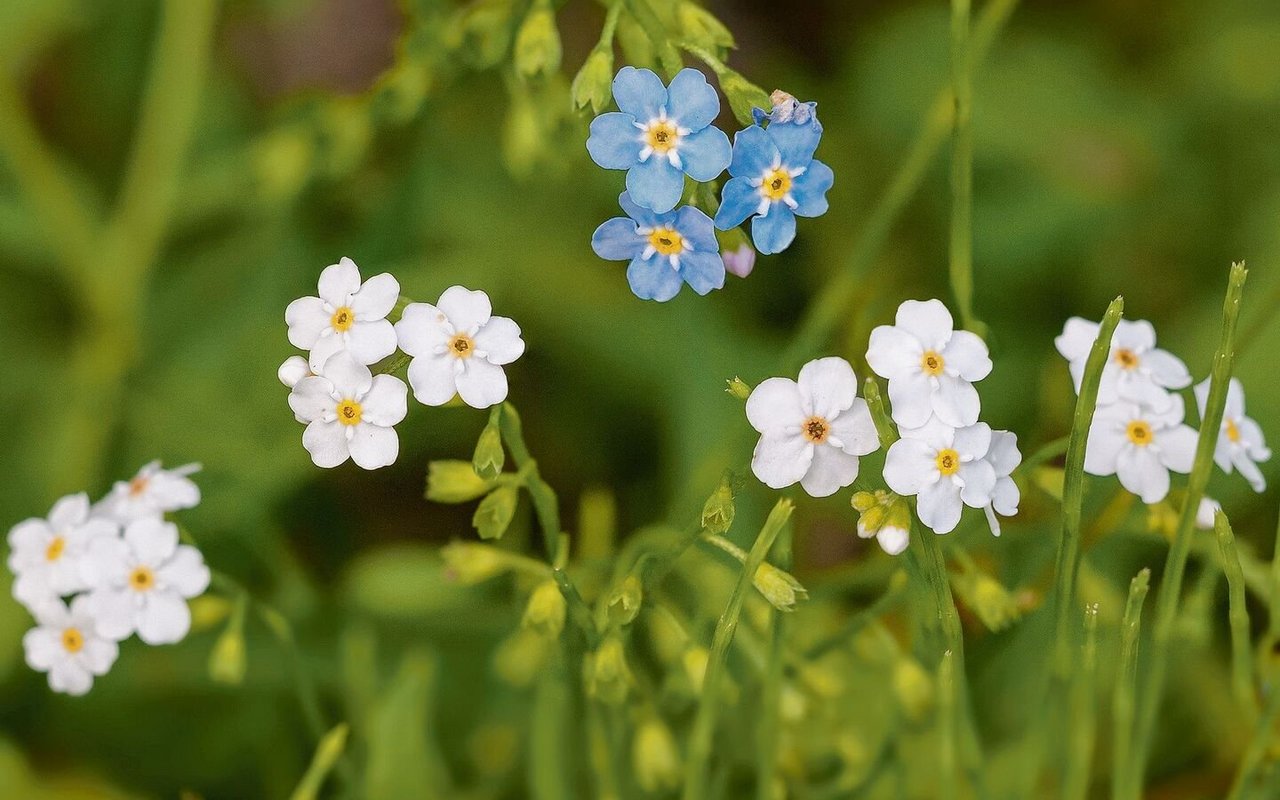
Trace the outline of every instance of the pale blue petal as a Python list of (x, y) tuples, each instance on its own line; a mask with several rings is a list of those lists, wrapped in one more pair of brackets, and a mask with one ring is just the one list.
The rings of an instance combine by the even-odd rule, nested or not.
[(600, 115), (591, 121), (590, 128), (590, 135), (587, 141), (587, 148), (594, 162), (605, 169), (628, 169), (637, 162), (642, 145), (642, 133), (635, 125), (635, 118), (629, 113), (611, 112)]
[(795, 179), (792, 186), (791, 195), (798, 205), (794, 212), (797, 216), (814, 217), (824, 214), (828, 209), (828, 202), (825, 196), (834, 183), (834, 174), (830, 167), (819, 161), (811, 161), (807, 171)]
[(772, 166), (779, 153), (776, 146), (763, 129), (757, 126), (751, 126), (735, 133), (729, 172), (735, 177), (759, 177)]
[(814, 116), (810, 122), (804, 124), (794, 123), (770, 123), (766, 132), (781, 154), (783, 164), (793, 168), (806, 166), (812, 159), (822, 134), (822, 127)]
[(668, 223), (675, 218), (672, 214), (658, 214), (635, 203), (627, 192), (623, 192), (619, 197), (619, 205), (628, 216), (642, 227), (654, 227)]
[(761, 197), (757, 189), (751, 185), (746, 177), (736, 177), (726, 182), (722, 191), (721, 203), (715, 218), (715, 226), (722, 230), (728, 230), (739, 225), (755, 212), (759, 206)]
[(694, 246), (694, 250), (708, 252), (718, 252), (719, 246), (716, 238), (712, 221), (703, 211), (692, 206), (683, 206), (675, 213), (675, 229)]
[(679, 201), (684, 187), (684, 176), (682, 171), (671, 165), (667, 159), (654, 154), (647, 161), (638, 163), (627, 172), (626, 187), (632, 201), (639, 205), (659, 213), (664, 213), (673, 209)]
[(718, 116), (720, 109), (719, 97), (700, 71), (689, 67), (680, 71), (673, 79), (667, 91), (667, 106), (668, 116), (677, 121), (678, 125), (696, 133), (710, 124)]
[(644, 238), (638, 233), (636, 222), (625, 217), (616, 217), (603, 222), (593, 234), (591, 242), (593, 251), (600, 257), (607, 260), (619, 261), (633, 259), (643, 251), (645, 246)]
[(614, 97), (621, 111), (632, 115), (640, 121), (645, 122), (658, 115), (659, 111), (667, 102), (667, 92), (658, 76), (650, 70), (628, 66), (621, 69), (614, 78), (612, 89)]
[(697, 132), (681, 138), (678, 149), (684, 171), (693, 179), (700, 182), (708, 182), (718, 177), (730, 163), (732, 151), (728, 137), (724, 132), (713, 126), (708, 126)]
[(723, 260), (717, 249), (710, 251), (697, 251), (682, 255), (680, 259), (680, 275), (698, 295), (705, 295), (715, 289), (723, 288), (725, 280), (725, 269)]
[(627, 274), (628, 281), (634, 294), (641, 299), (649, 299), (661, 302), (669, 300), (678, 294), (683, 283), (679, 275), (670, 265), (668, 259), (653, 257), (649, 259), (635, 258), (628, 267)]
[(781, 252), (787, 248), (794, 239), (796, 228), (795, 216), (789, 207), (780, 202), (773, 204), (767, 215), (755, 217), (752, 223), (752, 239), (759, 252), (767, 255)]

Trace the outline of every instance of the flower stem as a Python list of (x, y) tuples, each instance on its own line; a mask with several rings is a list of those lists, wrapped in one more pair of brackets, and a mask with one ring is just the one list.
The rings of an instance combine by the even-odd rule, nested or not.
[(954, 653), (948, 649), (943, 654), (938, 670), (937, 679), (938, 686), (939, 796), (944, 800), (955, 800), (960, 781), (957, 771), (957, 756), (959, 733), (956, 721), (956, 701), (957, 693), (955, 684)]
[(1215, 516), (1215, 531), (1228, 586), (1229, 617), (1232, 651), (1232, 682), (1237, 704), (1249, 720), (1256, 719), (1258, 712), (1253, 688), (1252, 659), (1250, 643), (1250, 626), (1243, 573), (1237, 552), (1232, 528), (1226, 516), (1221, 510)]
[(777, 502), (765, 522), (749, 554), (715, 630), (697, 713), (689, 742), (685, 784), (683, 796), (684, 800), (706, 800), (709, 789), (712, 745), (727, 663), (728, 651), (736, 630), (747, 591), (752, 584), (752, 578), (790, 517), (794, 506), (785, 498)]
[(1121, 651), (1119, 669), (1113, 696), (1113, 721), (1112, 800), (1137, 800), (1140, 792), (1134, 778), (1136, 763), (1133, 757), (1133, 736), (1138, 650), (1141, 627), (1142, 607), (1149, 588), (1150, 569), (1144, 567), (1131, 581), (1121, 629)]
[[(771, 606), (768, 611), (770, 638), (761, 696), (762, 710), (760, 723), (757, 729), (757, 800), (772, 800), (777, 795), (774, 786), (778, 759), (780, 724), (780, 703), (789, 615)], [(791, 566), (791, 532), (787, 529), (781, 532), (773, 549), (773, 561), (780, 569), (789, 570)]]
[(291, 800), (315, 800), (327, 777), (345, 750), (350, 727), (344, 722), (329, 731), (321, 740), (306, 772), (291, 796)]
[(951, 0), (951, 72), (954, 107), (951, 172), (952, 204), (951, 208), (949, 257), (950, 279), (963, 327), (982, 333), (973, 315), (972, 209), (973, 153), (972, 115), (972, 65), (970, 59), (970, 0)]
[(1234, 358), (1234, 342), (1240, 310), (1242, 291), (1248, 273), (1243, 263), (1232, 264), (1224, 305), (1220, 342), (1213, 359), (1210, 386), (1185, 499), (1174, 540), (1167, 555), (1160, 591), (1156, 604), (1151, 659), (1139, 705), (1137, 734), (1137, 776), (1139, 781), (1150, 750), (1164, 682), (1185, 568), (1192, 541), (1195, 518), (1213, 466), (1213, 454), (1220, 431)]
[(520, 472), (525, 475), (525, 487), (529, 494), (542, 532), (548, 560), (553, 564), (564, 563), (560, 554), (561, 526), (558, 498), (554, 490), (542, 477), (524, 439), (520, 416), (513, 405), (509, 402), (503, 404), (500, 419), (500, 430)]
[(1241, 760), (1227, 800), (1244, 800), (1246, 787), (1250, 785), (1270, 746), (1276, 721), (1280, 714), (1280, 687), (1272, 685), (1271, 694), (1264, 712), (1256, 727), (1255, 732)]
[(1086, 607), (1084, 618), (1084, 641), (1081, 654), (1081, 662), (1075, 674), (1071, 689), (1071, 722), (1068, 743), (1067, 765), (1064, 776), (1062, 796), (1064, 800), (1085, 800), (1088, 792), (1091, 760), (1095, 743), (1096, 726), (1095, 681), (1097, 654), (1097, 627), (1098, 607), (1096, 603)]

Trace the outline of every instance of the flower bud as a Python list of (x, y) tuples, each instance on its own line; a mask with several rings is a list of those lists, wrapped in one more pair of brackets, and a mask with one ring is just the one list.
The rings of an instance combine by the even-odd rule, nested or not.
[(683, 0), (677, 8), (676, 21), (685, 41), (700, 47), (712, 50), (727, 50), (737, 46), (730, 31), (713, 15), (703, 7), (689, 0)]
[(720, 86), (727, 99), (736, 119), (743, 125), (752, 125), (754, 109), (770, 107), (769, 97), (761, 88), (753, 84), (737, 72), (726, 69), (720, 75)]
[(503, 551), (491, 546), (472, 542), (454, 541), (440, 549), (447, 578), (465, 586), (474, 585), (507, 572), (510, 568), (510, 564)]
[(777, 609), (785, 612), (794, 611), (797, 601), (807, 599), (807, 590), (790, 574), (766, 562), (758, 567), (753, 578), (753, 584), (763, 597)]
[[(722, 534), (729, 530), (734, 520), (735, 512), (734, 495), (730, 478), (726, 475), (717, 489), (708, 499), (704, 505), (701, 517), (701, 524), (704, 530), (715, 535)], [(730, 392), (734, 388), (731, 380), (730, 385)]]
[(1013, 595), (995, 579), (983, 572), (972, 571), (956, 579), (954, 583), (957, 593), (963, 601), (979, 618), (986, 627), (993, 632), (999, 632), (1021, 616), (1021, 611)]
[(727, 385), (726, 392), (739, 400), (746, 401), (751, 394), (752, 388), (739, 377), (735, 377), (727, 381)]
[(242, 683), (246, 672), (246, 649), (241, 618), (238, 624), (233, 617), (233, 622), (229, 624), (216, 641), (210, 654), (208, 669), (211, 681), (236, 687)]
[(610, 622), (617, 626), (624, 626), (630, 624), (638, 614), (642, 603), (643, 595), (643, 589), (640, 579), (634, 575), (628, 575), (619, 586), (611, 593), (608, 604), (608, 611)]
[(212, 629), (230, 616), (234, 610), (234, 605), (225, 597), (213, 594), (205, 594), (192, 600), (190, 604), (193, 631), (204, 631)]
[(755, 249), (749, 243), (744, 243), (735, 249), (721, 251), (726, 271), (741, 278), (747, 278), (751, 273), (755, 265), (757, 254)]
[(892, 678), (893, 690), (906, 718), (911, 722), (920, 723), (932, 709), (934, 698), (934, 681), (925, 669), (914, 659), (906, 657), (898, 660), (894, 667)]
[(624, 702), (632, 681), (632, 676), (626, 661), (623, 643), (617, 635), (611, 635), (603, 641), (597, 650), (584, 658), (584, 679), (588, 694), (609, 705), (618, 705)]
[(652, 716), (640, 724), (633, 739), (632, 762), (636, 780), (644, 791), (650, 793), (669, 792), (680, 786), (682, 775), (681, 759), (669, 728), (657, 716)]
[(481, 69), (495, 66), (506, 56), (511, 39), (512, 17), (514, 10), (514, 0), (478, 0), (469, 5), (459, 18), (457, 30), (453, 32), (457, 43), (456, 51), (469, 57), (474, 66)]
[(611, 99), (611, 89), (614, 61), (612, 48), (594, 48), (572, 82), (571, 95), (575, 108), (591, 108), (592, 112), (597, 114), (607, 107)]
[(499, 427), (491, 421), (480, 434), (473, 456), (472, 464), (475, 474), (486, 481), (492, 481), (500, 475), (504, 467), (505, 457)]
[(304, 378), (312, 375), (307, 359), (301, 356), (291, 356), (278, 368), (277, 376), (281, 383), (291, 389)]
[(531, 177), (545, 149), (543, 128), (536, 105), (526, 92), (517, 89), (513, 93), (506, 120), (503, 135), (503, 153), (505, 164), (513, 176), (523, 180)]
[(858, 535), (863, 538), (875, 537), (882, 548), (890, 555), (897, 555), (907, 548), (911, 519), (911, 510), (905, 499), (891, 492), (877, 489), (873, 492), (856, 492), (851, 499), (851, 504), (859, 513), (857, 528)]
[(492, 668), (497, 677), (508, 684), (520, 688), (530, 686), (538, 676), (550, 652), (550, 640), (529, 630), (521, 628), (497, 647), (493, 655)]
[(498, 487), (483, 499), (473, 515), (472, 522), (480, 538), (485, 540), (498, 539), (504, 535), (514, 516), (518, 500), (518, 490), (516, 486), (509, 485)]
[(554, 580), (548, 580), (539, 584), (531, 594), (523, 616), (522, 625), (550, 639), (557, 639), (563, 630), (566, 616), (566, 603), (563, 595)]
[(443, 460), (430, 462), (428, 466), (426, 498), (434, 502), (447, 503), (462, 503), (474, 500), (484, 495), (492, 489), (492, 483), (480, 477), (476, 472), (472, 464), (459, 460)]
[(692, 687), (697, 694), (701, 694), (709, 661), (710, 653), (706, 648), (699, 646), (692, 646), (685, 651), (682, 657), (682, 665)]
[(516, 37), (513, 59), (517, 73), (527, 78), (553, 74), (559, 69), (561, 58), (561, 45), (554, 14), (549, 2), (542, 0), (533, 5), (520, 27)]

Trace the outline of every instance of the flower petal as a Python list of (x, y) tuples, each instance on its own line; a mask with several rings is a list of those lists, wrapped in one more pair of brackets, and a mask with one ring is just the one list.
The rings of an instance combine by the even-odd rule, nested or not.
[(721, 204), (715, 216), (715, 226), (722, 230), (728, 230), (739, 225), (758, 210), (760, 199), (760, 195), (757, 189), (751, 185), (746, 177), (735, 177), (727, 181), (722, 189)]
[(331, 393), (333, 389), (332, 383), (326, 378), (317, 376), (302, 378), (293, 388), (288, 399), (289, 405), (298, 419), (303, 422), (308, 422), (322, 418), (325, 412), (334, 408), (335, 403)]
[(1152, 380), (1160, 386), (1170, 389), (1182, 389), (1191, 384), (1191, 376), (1185, 364), (1177, 357), (1162, 349), (1153, 349), (1141, 355), (1141, 365), (1143, 369), (1150, 373)]
[(106, 638), (117, 641), (126, 639), (136, 631), (136, 595), (132, 590), (122, 588), (95, 590), (88, 595), (88, 606), (92, 611), (96, 624), (97, 633)]
[(450, 333), (446, 327), (448, 319), (444, 312), (432, 305), (424, 303), (412, 303), (405, 307), (400, 320), (394, 325), (399, 345), (403, 351), (411, 356), (426, 356), (434, 354), (437, 349), (447, 345)]
[(1182, 424), (1172, 428), (1159, 430), (1155, 435), (1155, 443), (1159, 449), (1160, 461), (1166, 467), (1174, 471), (1185, 474), (1190, 473), (1193, 465), (1195, 452), (1198, 442), (1198, 433), (1188, 425)]
[(815, 446), (811, 465), (801, 480), (802, 487), (811, 497), (826, 497), (853, 483), (857, 478), (859, 467), (859, 458), (833, 446), (825, 445)]
[(820, 141), (823, 129), (814, 116), (804, 123), (782, 122), (771, 122), (765, 131), (781, 154), (783, 164), (790, 167), (804, 167), (809, 165)]
[(677, 271), (672, 269), (665, 258), (652, 258), (646, 259), (637, 257), (629, 264), (626, 275), (632, 291), (638, 298), (663, 302), (671, 299), (678, 294), (683, 283)]
[(900, 377), (920, 374), (920, 366), (924, 348), (914, 336), (893, 326), (881, 325), (872, 330), (866, 355), (868, 365), (877, 374), (892, 381)]
[(698, 295), (705, 295), (724, 286), (726, 272), (723, 259), (718, 250), (688, 252), (681, 256), (679, 275)]
[(681, 138), (679, 142), (678, 151), (681, 158), (684, 172), (696, 181), (707, 182), (715, 179), (720, 176), (731, 161), (732, 149), (727, 135), (717, 127), (709, 126)]
[(522, 339), (520, 326), (508, 317), (493, 316), (477, 333), (475, 339), (477, 349), (483, 352), (486, 360), (495, 365), (506, 365), (518, 359), (525, 352), (525, 343)]
[(397, 350), (398, 340), (394, 326), (389, 320), (381, 319), (374, 321), (357, 321), (347, 333), (347, 349), (358, 362), (367, 365), (373, 364), (393, 354)]
[(82, 696), (88, 693), (92, 686), (92, 675), (74, 660), (66, 659), (56, 662), (48, 673), (48, 682), (52, 690), (74, 696)]
[(856, 395), (857, 383), (853, 368), (845, 359), (838, 357), (827, 357), (809, 361), (802, 367), (797, 381), (801, 394), (805, 399), (808, 411), (814, 415), (830, 420), (852, 406)]
[(446, 315), (449, 321), (458, 332), (471, 332), (488, 322), (492, 315), (492, 306), (487, 294), (480, 290), (469, 290), (464, 287), (455, 285), (445, 290), (435, 306)]
[(918, 494), (925, 485), (935, 482), (936, 468), (934, 461), (933, 449), (924, 441), (918, 439), (902, 438), (891, 445), (886, 456), (883, 476), (888, 487), (896, 493), (905, 496)]
[(876, 534), (877, 542), (887, 554), (895, 556), (905, 551), (909, 543), (909, 534), (908, 529), (887, 525)]
[(644, 122), (658, 115), (659, 111), (667, 104), (668, 94), (660, 78), (650, 70), (627, 66), (620, 69), (613, 81), (612, 92), (620, 110), (635, 117), (639, 122)]
[(1055, 347), (1063, 357), (1072, 362), (1083, 362), (1087, 357), (1100, 331), (1100, 325), (1078, 317), (1073, 317), (1068, 319), (1064, 325), (1063, 333), (1055, 338)]
[(26, 662), (33, 669), (41, 671), (49, 671), (65, 651), (62, 645), (60, 634), (51, 628), (37, 627), (26, 632), (22, 640)]
[(786, 378), (774, 377), (761, 382), (753, 389), (746, 403), (746, 415), (749, 422), (756, 431), (763, 433), (784, 428), (798, 428), (806, 416), (803, 399), (797, 382)]
[(678, 72), (672, 80), (667, 90), (666, 106), (669, 117), (676, 121), (678, 125), (696, 132), (705, 128), (713, 122), (720, 112), (720, 102), (717, 93), (709, 84), (704, 74), (697, 69), (686, 68)]
[(593, 250), (601, 259), (618, 261), (623, 260), (629, 261), (642, 253), (646, 244), (644, 238), (639, 234), (637, 225), (633, 220), (625, 217), (617, 217), (607, 220), (598, 227), (592, 235), (591, 244)]
[(302, 297), (291, 302), (286, 308), (285, 319), (288, 326), (288, 339), (292, 345), (301, 349), (311, 349), (321, 337), (322, 333), (330, 328), (332, 315), (324, 310), (322, 300), (317, 297)]
[(781, 156), (780, 152), (763, 128), (754, 125), (737, 132), (734, 137), (731, 161), (729, 167), (730, 174), (735, 177), (760, 178)]
[(826, 195), (834, 183), (834, 173), (830, 167), (820, 161), (812, 161), (805, 172), (794, 179), (791, 194), (798, 205), (793, 212), (799, 217), (816, 217), (826, 213), (829, 207)]
[(81, 663), (91, 674), (102, 675), (107, 673), (118, 657), (119, 649), (118, 644), (114, 641), (94, 637), (86, 640), (83, 650), (79, 654)]
[(918, 428), (926, 424), (934, 413), (933, 389), (927, 376), (920, 372), (902, 375), (888, 381), (888, 393), (891, 404), (891, 416), (896, 423), (905, 428)]
[(348, 447), (344, 426), (336, 421), (327, 422), (317, 419), (309, 423), (303, 434), (303, 446), (311, 456), (314, 464), (322, 468), (333, 468), (345, 462), (349, 455)]
[(626, 177), (627, 193), (635, 203), (658, 213), (664, 213), (673, 209), (679, 201), (684, 188), (684, 174), (666, 159), (655, 154), (643, 162), (638, 162), (628, 170)]
[(940, 480), (923, 488), (917, 496), (917, 513), (922, 523), (938, 534), (950, 533), (955, 528), (961, 518), (962, 504), (960, 490), (952, 480)]
[(1127, 490), (1138, 495), (1146, 504), (1154, 504), (1164, 499), (1168, 492), (1170, 484), (1170, 478), (1168, 470), (1151, 447), (1130, 446), (1122, 449), (1117, 458), (1116, 473), (1122, 486)]
[(392, 428), (363, 423), (356, 426), (354, 434), (348, 444), (351, 459), (360, 467), (367, 470), (377, 469), (393, 464), (398, 456), (399, 449), (398, 436)]
[(355, 263), (349, 258), (343, 257), (338, 264), (330, 265), (323, 270), (320, 276), (318, 286), (319, 298), (336, 308), (350, 305), (351, 296), (359, 290), (361, 285), (361, 279), (359, 271)]
[(467, 405), (480, 410), (504, 401), (508, 394), (508, 382), (504, 371), (501, 367), (478, 358), (467, 359), (464, 371), (456, 376), (456, 383), (458, 394)]
[(866, 402), (861, 398), (854, 398), (853, 405), (847, 410), (840, 413), (831, 423), (831, 435), (839, 440), (844, 451), (854, 455), (866, 455), (878, 449), (880, 445), (879, 437)]
[(781, 489), (792, 485), (803, 478), (809, 469), (814, 457), (814, 446), (797, 432), (775, 430), (762, 434), (754, 450), (752, 460), (752, 472), (767, 486), (774, 489)]
[(789, 207), (780, 202), (772, 204), (766, 215), (754, 217), (752, 221), (752, 239), (758, 251), (763, 254), (774, 254), (784, 251), (794, 240), (796, 229), (795, 215)]
[(996, 471), (997, 476), (1009, 476), (1021, 462), (1021, 454), (1017, 446), (1017, 434), (1007, 431), (991, 431), (990, 445), (986, 457)]
[(955, 371), (963, 379), (970, 382), (978, 381), (988, 376), (992, 369), (992, 364), (986, 344), (981, 338), (972, 332), (961, 330), (953, 333), (942, 352), (947, 372)]
[(1020, 497), (1020, 491), (1015, 481), (1008, 477), (999, 477), (992, 493), (992, 504), (996, 512), (1003, 516), (1009, 517), (1017, 514)]
[(453, 399), (457, 392), (456, 384), (455, 359), (447, 354), (424, 354), (412, 360), (409, 366), (407, 376), (415, 397), (419, 402), (429, 406), (441, 406)]
[(968, 463), (962, 464), (958, 473), (963, 482), (961, 489), (960, 497), (963, 502), (973, 508), (981, 508), (991, 503), (997, 479), (991, 464), (985, 460), (977, 460)]
[(178, 544), (179, 534), (177, 526), (158, 517), (140, 519), (131, 523), (125, 528), (123, 536), (125, 541), (132, 549), (138, 563), (151, 567), (159, 567), (173, 555)]
[(970, 426), (977, 422), (980, 411), (980, 400), (976, 388), (969, 382), (954, 376), (944, 374), (937, 376), (937, 386), (931, 397), (932, 408), (942, 422), (955, 427)]
[(951, 338), (954, 328), (952, 315), (943, 303), (935, 298), (927, 301), (906, 300), (900, 305), (895, 316), (896, 326), (915, 337), (926, 350), (930, 349), (942, 352)]
[(350, 352), (340, 351), (327, 359), (318, 374), (329, 380), (337, 394), (345, 398), (358, 397), (368, 390), (372, 380), (372, 374), (366, 365), (360, 363)]
[(145, 643), (151, 645), (171, 644), (182, 640), (190, 630), (191, 616), (189, 608), (185, 600), (175, 592), (164, 590), (153, 590), (147, 594), (146, 600), (138, 615), (138, 636)]
[(368, 279), (352, 297), (350, 306), (359, 320), (368, 321), (384, 319), (393, 309), (399, 298), (400, 286), (396, 278), (389, 273), (381, 273)]
[(1155, 347), (1156, 339), (1154, 328), (1147, 320), (1128, 320), (1122, 319), (1118, 322), (1112, 342), (1112, 346), (1116, 348), (1124, 348), (1143, 354)]
[(157, 577), (163, 585), (185, 598), (192, 598), (200, 595), (208, 588), (210, 581), (210, 572), (197, 548), (186, 545), (179, 545), (171, 559), (157, 570)]
[(364, 394), (360, 401), (362, 409), (362, 421), (381, 427), (391, 427), (402, 421), (407, 413), (407, 388), (402, 380), (392, 375), (381, 374), (373, 377), (369, 391)]
[(643, 145), (641, 132), (636, 126), (636, 118), (628, 113), (609, 112), (599, 115), (590, 123), (590, 134), (586, 144), (589, 153), (593, 161), (599, 166), (606, 169), (628, 169), (639, 162), (639, 155)]
[(693, 245), (693, 249), (705, 252), (719, 252), (719, 246), (712, 220), (702, 210), (692, 206), (687, 205), (681, 207), (675, 214), (674, 224), (677, 230), (689, 243)]
[(300, 381), (312, 374), (307, 359), (300, 356), (291, 356), (278, 368), (277, 377), (283, 385), (291, 389)]
[(618, 202), (624, 213), (637, 223), (641, 227), (653, 227), (672, 224), (675, 217), (668, 212), (658, 214), (651, 209), (640, 205), (633, 200), (628, 192), (624, 191), (619, 195)]

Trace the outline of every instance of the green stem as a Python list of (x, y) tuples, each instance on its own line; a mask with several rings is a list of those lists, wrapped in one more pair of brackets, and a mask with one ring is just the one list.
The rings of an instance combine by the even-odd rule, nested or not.
[(535, 514), (541, 527), (548, 560), (553, 564), (563, 563), (560, 551), (560, 535), (562, 531), (557, 493), (541, 477), (538, 467), (525, 442), (519, 414), (511, 403), (505, 403), (502, 407), (500, 427), (504, 439), (520, 472), (526, 475), (525, 485), (534, 507)]
[[(870, 212), (843, 268), (831, 277), (806, 312), (782, 359), (784, 371), (792, 372), (828, 339), (862, 285), (863, 278), (886, 241), (895, 221), (921, 184), (931, 163), (952, 131), (955, 112), (953, 92), (949, 86), (940, 91), (925, 119), (925, 124), (908, 150), (907, 156), (882, 196)], [(971, 66), (976, 70), (983, 62), (1019, 0), (989, 0), (973, 28), (969, 50)]]
[(1276, 721), (1280, 716), (1280, 687), (1272, 686), (1271, 693), (1264, 713), (1259, 721), (1254, 734), (1241, 760), (1227, 800), (1243, 800), (1245, 789), (1253, 782), (1256, 772), (1263, 761), (1270, 746)]
[(939, 795), (944, 800), (955, 800), (960, 781), (957, 771), (957, 756), (959, 733), (956, 721), (956, 701), (957, 693), (955, 684), (954, 653), (948, 649), (943, 654), (938, 670), (937, 679), (938, 687)]
[(726, 670), (728, 651), (734, 636), (748, 588), (752, 585), (752, 578), (792, 513), (793, 504), (785, 498), (777, 502), (763, 526), (749, 554), (715, 630), (697, 713), (688, 746), (684, 800), (706, 800), (709, 790), (712, 744)]
[(1071, 725), (1068, 741), (1068, 754), (1062, 793), (1063, 800), (1085, 800), (1088, 792), (1091, 762), (1095, 741), (1096, 728), (1095, 679), (1097, 656), (1097, 626), (1098, 606), (1094, 604), (1086, 608), (1084, 624), (1084, 642), (1081, 656), (1082, 660), (1076, 672), (1071, 691), (1072, 702)]
[(1232, 528), (1225, 514), (1220, 509), (1215, 516), (1215, 531), (1228, 586), (1229, 606), (1229, 617), (1232, 651), (1232, 681), (1237, 703), (1248, 719), (1255, 719), (1258, 711), (1253, 686), (1249, 615), (1247, 608), (1243, 573), (1237, 552)]
[(660, 18), (648, 0), (622, 0), (628, 12), (642, 28), (652, 44), (663, 69), (672, 77), (683, 65), (679, 53), (669, 38), (668, 33)]
[(953, 147), (951, 170), (952, 205), (951, 209), (949, 261), (951, 283), (963, 326), (970, 330), (979, 330), (973, 314), (972, 207), (973, 152), (972, 113), (972, 79), (969, 46), (970, 24), (970, 0), (951, 0), (951, 73), (954, 104)]
[(1280, 525), (1278, 525), (1275, 539), (1273, 543), (1273, 552), (1271, 564), (1269, 606), (1269, 617), (1268, 638), (1274, 641), (1280, 640)]
[[(789, 615), (770, 606), (768, 613), (770, 638), (761, 696), (762, 708), (760, 723), (757, 729), (757, 761), (759, 770), (757, 782), (757, 800), (772, 800), (776, 795), (775, 786), (779, 747), (781, 694)], [(779, 535), (773, 550), (773, 560), (780, 569), (789, 570), (791, 566), (791, 543), (789, 530), (785, 530)]]
[(1152, 657), (1140, 701), (1136, 740), (1139, 778), (1149, 754), (1160, 704), (1185, 568), (1192, 541), (1195, 520), (1213, 465), (1213, 454), (1220, 431), (1234, 358), (1234, 341), (1240, 309), (1243, 286), (1248, 273), (1242, 263), (1232, 264), (1224, 305), (1220, 342), (1213, 359), (1209, 392), (1202, 419), (1193, 466), (1188, 480), (1187, 491), (1174, 540), (1167, 555), (1160, 591), (1156, 604), (1153, 632)]
[(315, 800), (323, 786), (329, 774), (344, 753), (349, 733), (349, 726), (345, 723), (341, 723), (325, 734), (317, 747), (312, 760), (306, 772), (291, 796), (291, 800)]
[(1051, 441), (1043, 445), (1028, 457), (1015, 468), (1015, 474), (1030, 474), (1039, 466), (1055, 458), (1065, 455), (1069, 447), (1070, 437), (1066, 436)]
[(1150, 570), (1144, 567), (1131, 581), (1121, 629), (1121, 651), (1119, 669), (1113, 696), (1113, 726), (1112, 793), (1113, 800), (1138, 800), (1139, 788), (1134, 778), (1136, 766), (1133, 756), (1133, 742), (1138, 650), (1140, 637), (1142, 608), (1149, 589)]
[(839, 646), (850, 644), (863, 628), (883, 615), (900, 603), (906, 597), (907, 581), (892, 584), (887, 591), (882, 594), (866, 608), (854, 614), (844, 626), (835, 634), (820, 640), (803, 653), (805, 660), (815, 661)]

